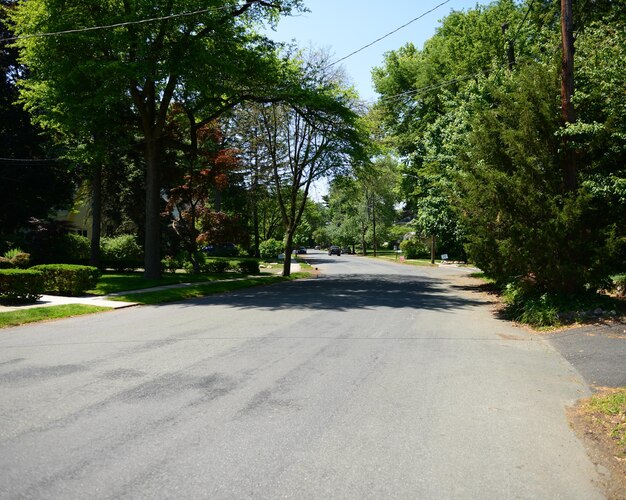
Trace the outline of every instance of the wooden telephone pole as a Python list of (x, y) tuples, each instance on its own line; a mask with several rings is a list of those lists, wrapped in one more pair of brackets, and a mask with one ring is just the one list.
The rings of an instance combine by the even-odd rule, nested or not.
[[(572, 100), (574, 92), (574, 52), (573, 23), (572, 0), (561, 0), (561, 18), (562, 52), (561, 91), (561, 96), (562, 118), (564, 125), (568, 123), (573, 124), (575, 121), (575, 112)], [(573, 149), (569, 144), (567, 137), (563, 137), (563, 144), (564, 149), (563, 162), (563, 174), (564, 188), (565, 192), (571, 192), (575, 190), (577, 185), (577, 171), (575, 153)]]

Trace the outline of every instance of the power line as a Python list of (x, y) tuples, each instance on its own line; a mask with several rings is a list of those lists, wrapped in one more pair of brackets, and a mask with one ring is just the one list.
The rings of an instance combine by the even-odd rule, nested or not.
[(337, 64), (368, 48), (377, 43), (401, 30), (406, 27), (436, 10), (447, 3), (451, 0), (446, 0), (441, 3), (426, 12), (412, 19), (406, 23), (391, 31), (371, 42), (365, 45), (343, 57), (329, 64), (323, 68), (324, 70)]
[(517, 38), (520, 33), (521, 29), (525, 22), (528, 16), (532, 9), (535, 0), (532, 0), (522, 20), (519, 24), (515, 33), (515, 34), (511, 40), (511, 43), (515, 42)]
[(211, 12), (216, 12), (226, 10), (230, 10), (231, 6), (224, 6), (220, 7), (212, 7), (189, 12), (186, 12), (151, 18), (142, 19), (133, 21), (129, 21), (106, 25), (102, 25), (55, 32), (45, 32), (18, 36), (0, 39), (0, 42), (13, 41), (32, 38), (58, 36), (93, 31), (109, 29), (128, 26), (148, 23), (198, 15)]

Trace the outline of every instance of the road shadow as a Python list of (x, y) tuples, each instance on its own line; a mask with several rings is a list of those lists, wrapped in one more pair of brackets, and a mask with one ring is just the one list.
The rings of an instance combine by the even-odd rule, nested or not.
[(315, 279), (302, 280), (243, 290), (219, 296), (213, 296), (189, 300), (180, 304), (189, 307), (210, 304), (218, 304), (241, 308), (262, 308), (272, 310), (299, 309), (336, 310), (370, 309), (378, 307), (442, 310), (480, 306), (486, 304), (483, 300), (464, 297), (455, 293), (442, 280), (426, 277), (389, 274), (379, 275), (353, 275), (325, 276)]

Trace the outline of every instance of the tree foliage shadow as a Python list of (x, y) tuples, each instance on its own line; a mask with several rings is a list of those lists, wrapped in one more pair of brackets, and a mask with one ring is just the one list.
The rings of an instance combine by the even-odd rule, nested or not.
[(304, 309), (345, 311), (357, 309), (373, 309), (379, 307), (442, 310), (480, 306), (486, 304), (483, 300), (466, 298), (456, 294), (442, 281), (435, 278), (389, 274), (383, 275), (350, 275), (326, 276), (315, 279), (301, 280), (264, 287), (242, 290), (220, 296), (214, 296), (186, 301), (184, 305), (191, 306), (210, 304), (227, 305), (242, 309), (257, 308), (273, 310)]

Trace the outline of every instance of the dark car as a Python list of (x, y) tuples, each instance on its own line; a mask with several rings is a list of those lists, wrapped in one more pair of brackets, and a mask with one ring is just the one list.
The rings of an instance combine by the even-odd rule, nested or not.
[(350, 248), (349, 247), (345, 247), (341, 249), (341, 253), (346, 254), (351, 254), (352, 252)]
[(297, 249), (297, 254), (307, 254), (307, 250), (306, 247), (302, 246)]
[(334, 245), (328, 248), (328, 255), (334, 255), (332, 254), (339, 256), (341, 255), (341, 251), (340, 247)]

